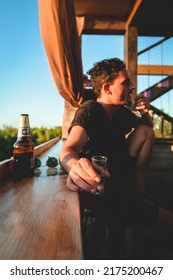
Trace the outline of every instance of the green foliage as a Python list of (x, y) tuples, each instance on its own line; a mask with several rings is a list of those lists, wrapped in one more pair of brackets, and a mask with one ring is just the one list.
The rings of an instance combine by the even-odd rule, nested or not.
[(164, 119), (163, 130), (163, 134), (162, 136), (161, 130), (161, 126), (162, 118), (158, 116), (154, 116), (154, 121), (153, 119), (154, 127), (155, 137), (158, 138), (171, 138), (171, 123), (165, 120)]
[(62, 135), (62, 128), (60, 127), (48, 128), (44, 127), (40, 127), (40, 128), (35, 127), (31, 129), (31, 134), (32, 140), (36, 146), (48, 141), (56, 137), (61, 137)]
[[(9, 126), (3, 126), (3, 129), (0, 129), (0, 161), (10, 158), (13, 154), (13, 145), (15, 142), (17, 138), (17, 130), (19, 129)], [(62, 128), (60, 127), (46, 128), (48, 127), (41, 127), (39, 128), (35, 127), (31, 129), (31, 136), (32, 140), (36, 146), (48, 141), (56, 137), (61, 137), (62, 135)]]
[(13, 145), (16, 140), (17, 136), (17, 129), (10, 126), (4, 126), (3, 129), (0, 129), (0, 161), (11, 157), (13, 153)]

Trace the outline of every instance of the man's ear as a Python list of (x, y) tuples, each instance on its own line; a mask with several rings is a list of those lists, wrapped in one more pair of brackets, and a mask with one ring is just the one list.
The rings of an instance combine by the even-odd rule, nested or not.
[(110, 94), (111, 93), (110, 90), (110, 83), (104, 83), (102, 87), (102, 88), (105, 93)]

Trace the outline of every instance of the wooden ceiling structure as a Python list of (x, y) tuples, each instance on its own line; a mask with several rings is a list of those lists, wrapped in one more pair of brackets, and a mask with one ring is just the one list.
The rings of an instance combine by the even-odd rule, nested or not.
[[(159, 75), (160, 71), (165, 74), (168, 72), (173, 71), (173, 67), (167, 65), (160, 67), (153, 67), (150, 65), (138, 65), (138, 57), (139, 53), (137, 48), (138, 36), (151, 36), (162, 37), (162, 40), (173, 36), (172, 0), (73, 0), (69, 1), (53, 0), (49, 1), (43, 0), (39, 0), (39, 8), (41, 31), (43, 40), (48, 57), (50, 67), (59, 92), (63, 97), (62, 90), (63, 88), (66, 97), (68, 89), (68, 101), (65, 97), (65, 107), (63, 117), (63, 138), (66, 138), (68, 134), (67, 131), (76, 110), (72, 101), (79, 102), (80, 97), (83, 98), (78, 85), (82, 85), (79, 78), (80, 67), (75, 67), (76, 60), (73, 59), (76, 57), (81, 61), (80, 51), (75, 49), (79, 46), (78, 42), (82, 34), (124, 35), (124, 58), (133, 83), (137, 86), (137, 75), (144, 75), (149, 73), (152, 75)], [(67, 53), (69, 49), (68, 57), (72, 61), (62, 59), (63, 65), (66, 61), (69, 71), (76, 69), (71, 76), (71, 80), (68, 79), (68, 75), (64, 75), (64, 71), (60, 71), (62, 75), (62, 79), (57, 77), (57, 68), (64, 69), (58, 59), (63, 57), (63, 51), (56, 60), (54, 56), (55, 52), (60, 53), (60, 45), (56, 43), (60, 36)], [(156, 86), (155, 88), (149, 88), (154, 99), (166, 93)], [(64, 26), (60, 23), (65, 23), (66, 28), (69, 28), (68, 32), (71, 36), (64, 36)], [(59, 15), (62, 21), (55, 22)], [(173, 76), (169, 78), (173, 87)], [(69, 87), (69, 81), (73, 82), (71, 87)], [(66, 77), (68, 82), (62, 83)], [(63, 16), (63, 11), (68, 14)], [(173, 117), (170, 121), (173, 123)], [(72, 67), (70, 62), (73, 62)], [(150, 66), (150, 71), (147, 70)], [(156, 114), (159, 114), (158, 109)], [(59, 28), (57, 33), (57, 28)]]
[[(135, 27), (137, 31), (137, 36), (150, 36), (165, 37), (159, 41), (161, 42), (173, 36), (172, 0), (102, 0), (74, 0), (74, 5), (75, 9), (76, 17), (78, 21), (82, 21), (83, 29), (82, 34), (106, 34), (125, 35), (127, 30), (132, 27)], [(143, 75), (147, 75), (149, 72), (153, 75), (159, 75), (160, 73), (167, 75), (173, 72), (173, 66), (164, 65), (160, 66), (152, 65), (137, 65), (137, 73)]]
[[(126, 35), (129, 29), (135, 27), (136, 36), (147, 36), (164, 37), (159, 41), (161, 42), (173, 36), (173, 27), (172, 4), (172, 0), (86, 0), (74, 0), (75, 13), (78, 21), (83, 21), (83, 29), (82, 34), (101, 34), (106, 35), (110, 34), (119, 35)], [(137, 75), (148, 75), (149, 72), (152, 75), (158, 75), (161, 73), (167, 75), (173, 72), (173, 65), (137, 65), (137, 57), (136, 59), (136, 71), (135, 68), (135, 62), (131, 67), (130, 72), (134, 82)], [(168, 76), (168, 79), (171, 86), (165, 90), (165, 88), (161, 89), (157, 87), (157, 84), (148, 89), (153, 95), (153, 99), (159, 98), (163, 94), (164, 94), (169, 90), (173, 88), (173, 76)], [(164, 114), (164, 118), (173, 123), (173, 118), (168, 115)], [(152, 108), (159, 116), (163, 115), (163, 112), (153, 107)], [(134, 60), (133, 47), (128, 48), (131, 49), (130, 54), (131, 60)], [(137, 53), (137, 45), (134, 49), (134, 53), (136, 50), (136, 56), (141, 53)], [(127, 54), (126, 61), (129, 60)], [(127, 40), (127, 46), (128, 44), (129, 37)], [(132, 35), (132, 42), (134, 39)], [(127, 62), (128, 68), (129, 70), (129, 66)]]
[(133, 26), (137, 27), (139, 36), (173, 36), (173, 27), (172, 4), (172, 0), (74, 0), (75, 12), (77, 17), (84, 17), (85, 22), (83, 32), (83, 34), (124, 34), (127, 27), (129, 26)]

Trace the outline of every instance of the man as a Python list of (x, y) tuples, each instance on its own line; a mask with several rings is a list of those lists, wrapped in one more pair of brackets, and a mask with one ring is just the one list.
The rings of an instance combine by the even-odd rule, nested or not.
[[(67, 182), (68, 188), (73, 191), (80, 191), (80, 195), (86, 206), (91, 209), (97, 218), (101, 218), (110, 225), (112, 223), (139, 223), (152, 225), (156, 224), (173, 226), (173, 214), (158, 206), (154, 203), (144, 199), (147, 189), (147, 173), (150, 161), (154, 139), (152, 120), (148, 112), (150, 107), (149, 102), (144, 96), (139, 95), (135, 97), (133, 106), (139, 115), (132, 113), (126, 106), (132, 103), (131, 96), (134, 87), (124, 62), (117, 58), (112, 58), (95, 63), (93, 68), (87, 73), (91, 76), (91, 80), (94, 92), (96, 96), (96, 101), (87, 101), (78, 109), (73, 120), (69, 131), (69, 135), (60, 153), (60, 163), (63, 168), (68, 173)], [(104, 171), (107, 182), (105, 188), (105, 192), (101, 197), (96, 195), (103, 188), (99, 174), (95, 171), (91, 163), (91, 157), (94, 155), (102, 155), (108, 157), (108, 170)]]

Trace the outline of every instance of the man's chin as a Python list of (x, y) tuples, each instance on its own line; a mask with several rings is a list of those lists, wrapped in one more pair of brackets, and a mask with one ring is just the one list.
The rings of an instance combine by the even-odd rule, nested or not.
[(124, 105), (129, 105), (130, 104), (129, 101), (125, 100), (121, 102), (123, 106)]
[(130, 99), (130, 101), (128, 100), (122, 100), (119, 102), (120, 103), (116, 105), (125, 106), (131, 106), (132, 102)]

